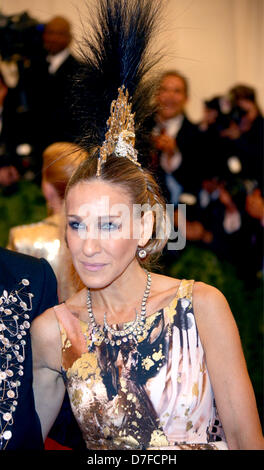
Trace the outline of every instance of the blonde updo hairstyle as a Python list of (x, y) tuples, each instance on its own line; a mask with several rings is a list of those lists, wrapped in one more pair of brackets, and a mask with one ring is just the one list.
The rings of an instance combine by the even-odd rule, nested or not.
[(50, 183), (56, 190), (59, 197), (63, 200), (68, 181), (74, 172), (78, 167), (87, 157), (87, 153), (81, 148), (75, 144), (70, 142), (56, 142), (49, 145), (44, 151), (42, 157), (43, 157), (42, 174), (42, 180)]
[(168, 222), (166, 216), (166, 205), (161, 193), (158, 185), (150, 172), (136, 165), (128, 159), (111, 154), (102, 166), (100, 176), (96, 176), (98, 159), (96, 155), (91, 156), (82, 163), (72, 176), (67, 186), (65, 194), (65, 198), (72, 187), (82, 182), (88, 182), (92, 180), (101, 181), (118, 186), (124, 190), (130, 197), (132, 204), (137, 204), (141, 206), (148, 204), (153, 212), (153, 226), (152, 235), (147, 244), (143, 247), (147, 254), (145, 259), (140, 259), (137, 251), (136, 255), (139, 263), (146, 268), (151, 266), (156, 262), (168, 240), (169, 236)]

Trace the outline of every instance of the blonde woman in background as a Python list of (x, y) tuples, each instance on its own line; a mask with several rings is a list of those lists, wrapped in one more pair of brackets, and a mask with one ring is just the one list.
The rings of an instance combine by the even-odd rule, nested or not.
[(64, 222), (63, 199), (66, 186), (70, 177), (79, 164), (84, 160), (86, 153), (74, 144), (66, 142), (56, 142), (47, 147), (43, 153), (42, 182), (42, 191), (46, 200), (49, 216), (40, 222), (14, 227), (10, 230), (8, 244), (7, 248), (19, 252), (40, 258), (44, 258), (49, 262), (53, 269), (57, 278), (59, 299), (63, 301), (83, 286), (73, 267), (64, 238)]

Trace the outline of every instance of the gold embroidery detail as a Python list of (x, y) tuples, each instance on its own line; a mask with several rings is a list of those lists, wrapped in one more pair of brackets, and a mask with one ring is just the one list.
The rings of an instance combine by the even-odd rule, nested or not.
[(108, 426), (105, 426), (104, 430), (103, 428), (103, 433), (105, 438), (109, 437), (110, 433), (111, 435), (110, 430)]
[(118, 446), (119, 448), (124, 443), (127, 447), (130, 446), (131, 448), (135, 448), (139, 447), (139, 442), (133, 437), (129, 435), (130, 436), (126, 436), (124, 431), (124, 436), (123, 438), (121, 434), (120, 437), (115, 438), (114, 441), (114, 445)]
[(142, 362), (142, 366), (148, 371), (154, 364), (153, 360), (149, 357), (147, 357), (143, 359)]
[(169, 445), (169, 443), (165, 435), (162, 430), (157, 429), (152, 432), (151, 437), (149, 444), (149, 447), (164, 447)]
[(195, 383), (194, 384), (192, 390), (192, 394), (198, 397), (199, 393), (198, 384), (197, 382)]
[(67, 337), (67, 335), (65, 331), (63, 331), (65, 330), (61, 331), (62, 350), (64, 353), (64, 351), (72, 346), (70, 341)]
[(193, 425), (192, 421), (188, 421), (186, 425), (186, 431), (189, 431), (193, 426)]
[(149, 356), (148, 356), (142, 360), (142, 366), (147, 370), (148, 370), (157, 362), (161, 360), (165, 357), (162, 353), (162, 344), (160, 344), (160, 348), (158, 352), (154, 351), (151, 357)]
[(84, 380), (89, 379), (93, 382), (100, 380), (100, 369), (98, 365), (97, 359), (95, 355), (87, 352), (82, 354), (82, 356), (73, 363), (72, 367), (68, 369), (67, 374), (68, 378), (73, 375), (76, 375)]
[(127, 400), (130, 401), (132, 401), (134, 404), (136, 401), (136, 396), (134, 394), (130, 393), (127, 395)]
[(74, 391), (72, 395), (72, 402), (75, 407), (76, 407), (81, 404), (83, 395), (83, 391), (79, 389), (78, 389), (74, 390)]
[(152, 357), (156, 362), (164, 358), (164, 355), (162, 353), (162, 345), (160, 345), (160, 349), (159, 352), (157, 352), (153, 353)]

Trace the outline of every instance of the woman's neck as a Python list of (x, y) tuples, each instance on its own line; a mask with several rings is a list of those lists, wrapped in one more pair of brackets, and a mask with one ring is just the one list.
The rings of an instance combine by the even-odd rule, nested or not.
[[(147, 282), (147, 274), (136, 260), (114, 281), (109, 285), (102, 289), (97, 289), (91, 290), (92, 303), (94, 312), (97, 312), (97, 316), (101, 318), (104, 313), (107, 312), (107, 318), (114, 323), (115, 322), (120, 322), (128, 320), (125, 317), (126, 312), (130, 318), (132, 309), (134, 316), (135, 309), (140, 310), (143, 297)], [(119, 317), (122, 313), (122, 318)]]

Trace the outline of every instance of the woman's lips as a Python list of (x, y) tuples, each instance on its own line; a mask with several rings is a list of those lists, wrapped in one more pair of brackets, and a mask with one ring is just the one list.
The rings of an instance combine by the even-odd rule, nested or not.
[(91, 271), (98, 271), (100, 270), (105, 266), (107, 265), (103, 263), (93, 263), (81, 262), (81, 263), (86, 270)]

